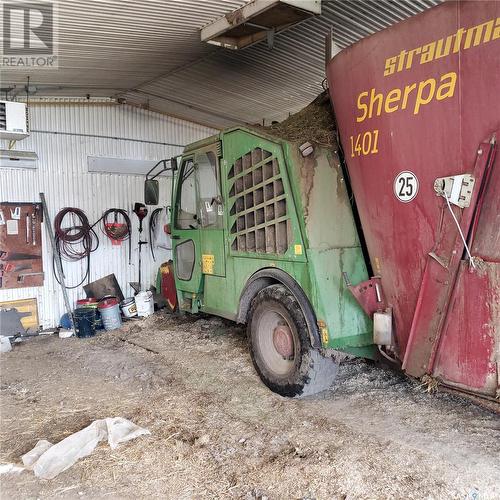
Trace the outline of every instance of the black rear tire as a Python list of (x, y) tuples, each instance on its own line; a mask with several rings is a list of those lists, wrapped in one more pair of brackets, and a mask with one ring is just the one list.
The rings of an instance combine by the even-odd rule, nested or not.
[(252, 362), (263, 383), (274, 392), (287, 397), (301, 397), (314, 394), (329, 388), (336, 376), (339, 365), (331, 358), (324, 357), (320, 352), (312, 348), (307, 324), (299, 304), (293, 295), (283, 285), (272, 285), (260, 291), (252, 301), (248, 317), (247, 332)]

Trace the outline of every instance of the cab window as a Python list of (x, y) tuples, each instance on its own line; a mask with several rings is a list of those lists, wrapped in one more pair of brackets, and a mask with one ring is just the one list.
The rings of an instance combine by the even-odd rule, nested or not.
[(200, 216), (200, 225), (204, 228), (218, 228), (222, 227), (222, 203), (219, 186), (217, 171), (218, 171), (217, 158), (213, 151), (207, 151), (196, 154), (195, 159), (195, 169), (197, 174), (198, 188), (198, 213)]
[(180, 171), (178, 196), (175, 226), (179, 229), (198, 229), (198, 224), (197, 212), (196, 193), (195, 168), (193, 159), (188, 159), (184, 161)]

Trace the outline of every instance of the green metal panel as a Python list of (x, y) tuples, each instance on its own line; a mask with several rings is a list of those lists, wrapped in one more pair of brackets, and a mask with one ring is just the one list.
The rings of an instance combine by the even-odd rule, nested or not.
[(346, 287), (341, 272), (346, 272), (356, 280), (361, 276), (361, 280), (366, 279), (359, 264), (363, 258), (361, 248), (342, 248), (324, 250), (309, 249), (308, 252), (310, 272), (314, 283), (314, 292), (311, 298), (318, 320), (325, 322), (328, 329), (328, 341), (323, 343), (325, 347), (336, 348), (342, 348), (348, 346), (360, 346), (372, 344), (372, 330), (371, 321), (362, 310)]
[(200, 246), (202, 265), (202, 272), (207, 275), (213, 275), (223, 277), (226, 275), (225, 242), (224, 237), (225, 231), (222, 229), (200, 229)]
[(338, 157), (330, 151), (316, 146), (314, 155), (303, 158), (297, 147), (290, 143), (285, 143), (284, 147), (287, 163), (291, 167), (294, 190), (308, 244), (307, 254), (313, 287), (310, 298), (319, 321), (325, 322), (327, 328), (328, 338), (326, 342), (326, 333), (323, 339), (325, 347), (341, 349), (351, 346), (355, 347), (372, 345), (372, 326), (370, 318), (364, 313), (345, 285), (342, 273), (346, 271), (354, 282), (359, 282), (368, 278), (367, 272), (345, 184)]
[(218, 143), (219, 139), (219, 134), (217, 134), (201, 140), (192, 143), (186, 146), (184, 150), (183, 155), (185, 155), (188, 153), (199, 150), (208, 146), (214, 145), (214, 144)]
[(294, 278), (298, 283), (306, 284), (308, 280), (308, 268), (306, 263), (295, 263), (285, 260), (273, 260), (255, 258), (241, 257), (229, 257), (227, 260), (227, 279), (205, 275), (204, 287), (204, 291), (201, 310), (231, 319), (235, 318), (237, 314), (239, 305), (239, 300), (243, 289), (249, 278), (259, 270), (267, 268), (274, 268), (282, 270)]

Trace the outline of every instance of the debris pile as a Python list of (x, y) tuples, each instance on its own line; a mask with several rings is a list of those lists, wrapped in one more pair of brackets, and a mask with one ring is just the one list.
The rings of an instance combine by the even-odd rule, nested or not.
[(301, 142), (310, 141), (317, 143), (326, 147), (336, 147), (337, 143), (337, 137), (336, 126), (328, 91), (324, 91), (307, 106), (280, 123), (276, 123), (264, 128), (266, 132), (290, 141), (297, 141)]

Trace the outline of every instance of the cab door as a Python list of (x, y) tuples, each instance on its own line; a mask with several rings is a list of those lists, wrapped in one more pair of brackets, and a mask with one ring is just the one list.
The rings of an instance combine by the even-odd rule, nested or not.
[(194, 157), (183, 157), (175, 190), (176, 195), (173, 210), (172, 244), (176, 282), (176, 287), (179, 293), (179, 302), (182, 308), (184, 296), (183, 291), (192, 294), (198, 294), (201, 289), (201, 265), (200, 238), (199, 221), (197, 213), (197, 187)]
[(225, 276), (224, 224), (224, 206), (221, 194), (220, 179), (220, 169), (217, 143), (209, 147), (201, 149), (194, 155), (197, 185), (198, 207), (200, 234), (201, 262), (201, 273), (206, 276), (212, 275), (221, 277)]
[(177, 183), (174, 189), (175, 195), (173, 214), (172, 239), (176, 282), (181, 308), (187, 297), (191, 300), (191, 310), (196, 312), (197, 306), (192, 299), (203, 293), (204, 275), (225, 276), (224, 225), (224, 204), (221, 196), (218, 151), (218, 143), (196, 151), (183, 159), (179, 172)]

